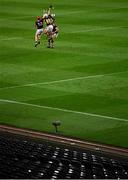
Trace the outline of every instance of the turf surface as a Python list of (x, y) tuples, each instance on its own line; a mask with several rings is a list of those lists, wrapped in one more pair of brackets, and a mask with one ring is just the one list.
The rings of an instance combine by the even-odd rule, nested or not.
[[(124, 147), (128, 147), (128, 55), (128, 0), (122, 0), (65, 0), (61, 1), (53, 0), (22, 0), (0, 0), (0, 123), (47, 132), (54, 133), (54, 129), (52, 125), (52, 121), (57, 120), (61, 120), (61, 125), (59, 129), (59, 134), (92, 141)], [(35, 17), (41, 14), (43, 9), (49, 6), (52, 3), (55, 7), (56, 19), (60, 29), (60, 34), (55, 44), (55, 49), (46, 49), (47, 40), (45, 36), (42, 37), (41, 45), (36, 48), (34, 46), (34, 35), (35, 31), (34, 26)]]

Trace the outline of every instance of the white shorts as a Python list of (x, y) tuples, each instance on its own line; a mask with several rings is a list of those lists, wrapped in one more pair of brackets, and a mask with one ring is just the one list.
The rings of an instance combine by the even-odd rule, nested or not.
[(46, 27), (46, 31), (49, 33), (52, 33), (53, 29), (53, 25), (49, 25)]
[(43, 29), (37, 29), (36, 34), (37, 35), (41, 35), (43, 33)]

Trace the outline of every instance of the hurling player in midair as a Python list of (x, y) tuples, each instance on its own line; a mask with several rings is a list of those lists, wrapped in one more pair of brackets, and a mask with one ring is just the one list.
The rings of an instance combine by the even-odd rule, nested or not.
[(36, 30), (37, 28), (35, 35), (35, 47), (38, 47), (36, 46), (40, 44), (40, 39), (43, 32), (43, 18), (39, 16), (38, 16), (35, 23)]
[(50, 6), (48, 10), (46, 11), (45, 12), (43, 16), (43, 19), (46, 25), (46, 29), (45, 27), (44, 32), (47, 36), (48, 40), (48, 46), (46, 47), (51, 48), (55, 47), (53, 45), (54, 39), (58, 36), (58, 32), (59, 30), (57, 26), (56, 24), (55, 26), (55, 20), (54, 16), (56, 15), (52, 14), (51, 13), (51, 12), (53, 8), (53, 6)]

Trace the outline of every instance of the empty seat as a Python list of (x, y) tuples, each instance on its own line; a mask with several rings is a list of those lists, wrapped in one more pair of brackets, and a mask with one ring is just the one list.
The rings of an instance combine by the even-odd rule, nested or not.
[(128, 179), (128, 159), (114, 156), (114, 157), (107, 154), (100, 153), (88, 151), (80, 149), (73, 147), (67, 147), (63, 145), (57, 145), (46, 142), (41, 141), (34, 139), (35, 140), (26, 137), (16, 136), (9, 134), (2, 134), (0, 137), (0, 178), (3, 179)]

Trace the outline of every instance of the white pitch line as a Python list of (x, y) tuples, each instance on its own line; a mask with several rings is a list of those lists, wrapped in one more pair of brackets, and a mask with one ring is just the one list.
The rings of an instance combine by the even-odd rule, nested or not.
[(63, 12), (61, 13), (56, 13), (56, 16), (60, 16), (61, 15), (65, 16), (75, 14), (85, 13), (86, 12), (82, 10), (80, 11), (72, 11), (64, 13)]
[(0, 102), (5, 103), (17, 104), (22, 105), (33, 107), (45, 109), (49, 109), (52, 110), (65, 112), (69, 113), (78, 114), (89, 116), (95, 117), (108, 119), (115, 120), (119, 121), (128, 122), (128, 119), (126, 119), (114, 117), (107, 116), (95, 114), (83, 112), (70, 110), (66, 109), (52, 107), (48, 106), (44, 106), (33, 104), (26, 103), (22, 102), (14, 101), (12, 100), (0, 99)]
[(8, 41), (13, 40), (22, 39), (22, 37), (6, 37), (4, 38), (0, 38), (0, 41)]
[[(88, 29), (75, 31), (71, 32), (72, 33), (76, 33), (85, 32), (98, 31), (106, 30), (111, 29), (115, 29), (115, 27), (105, 27), (104, 28), (100, 28)], [(116, 27), (116, 28), (120, 28), (118, 27)]]
[(113, 73), (103, 74), (99, 75), (101, 74), (98, 75), (86, 76), (74, 78), (65, 79), (52, 81), (47, 82), (33, 83), (23, 85), (19, 85), (7, 87), (0, 88), (0, 90), (12, 89), (17, 88), (27, 87), (31, 86), (44, 85), (56, 84), (57, 83), (65, 82), (77, 80), (86, 79), (96, 78), (106, 76), (120, 74), (127, 73), (128, 71), (124, 71), (122, 72), (117, 72)]
[(116, 27), (103, 27), (99, 28), (85, 29), (76, 31), (68, 32), (71, 33), (80, 33), (85, 32), (98, 31), (106, 30), (113, 29), (126, 28), (128, 26), (120, 26)]

